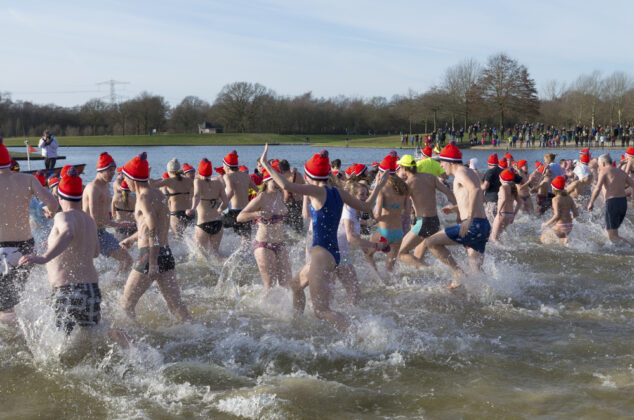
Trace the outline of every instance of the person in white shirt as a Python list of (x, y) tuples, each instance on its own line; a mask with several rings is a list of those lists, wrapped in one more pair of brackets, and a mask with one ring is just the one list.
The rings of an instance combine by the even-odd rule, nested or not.
[(52, 169), (55, 167), (57, 156), (58, 143), (56, 138), (52, 134), (45, 130), (41, 139), (38, 146), (41, 150), (42, 156), (45, 157), (45, 167), (47, 170)]

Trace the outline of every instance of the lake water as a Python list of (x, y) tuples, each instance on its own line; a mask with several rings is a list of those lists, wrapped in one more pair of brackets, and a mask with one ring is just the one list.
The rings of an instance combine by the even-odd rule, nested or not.
[[(521, 215), (503, 237), (504, 245), (487, 247), (483, 276), (467, 278), (465, 294), (445, 291), (452, 272), (428, 255), (429, 268), (419, 269), (397, 266), (397, 282), (387, 287), (368, 267), (359, 251), (352, 257), (361, 282), (362, 300), (357, 308), (345, 307), (343, 290), (338, 285), (333, 306), (350, 315), (362, 339), (337, 332), (314, 317), (310, 303), (299, 322), (292, 319), (290, 294), (278, 287), (265, 299), (251, 248), (241, 249), (233, 232), (226, 232), (220, 252), (232, 255), (224, 266), (198, 257), (191, 242), (174, 245), (180, 286), (196, 321), (182, 326), (173, 320), (155, 286), (150, 289), (138, 304), (139, 327), (128, 322), (117, 307), (125, 279), (115, 276), (115, 264), (101, 256), (96, 260), (104, 299), (103, 318), (137, 336), (138, 344), (131, 352), (112, 347), (93, 352), (69, 366), (60, 365), (56, 352), (63, 340), (55, 330), (47, 300), (50, 293), (44, 268), (33, 269), (24, 301), (16, 308), (24, 332), (19, 334), (0, 328), (0, 418), (216, 418), (291, 419), (480, 418), (630, 418), (634, 416), (634, 250), (608, 244), (603, 229), (603, 209), (590, 214), (583, 211), (572, 232), (570, 247), (540, 244), (540, 220)], [(172, 156), (196, 166), (201, 157), (208, 157), (216, 167), (232, 147), (146, 147), (154, 177), (159, 177)], [(330, 156), (348, 163), (378, 161), (390, 150), (330, 148)], [(87, 163), (86, 179), (92, 179), (97, 155), (104, 148), (61, 148), (69, 163)], [(299, 146), (274, 146), (269, 157), (286, 159), (297, 168), (318, 149)], [(304, 240), (289, 236), (293, 273), (303, 265)], [(242, 161), (252, 168), (263, 147), (236, 147)], [(114, 147), (107, 148), (120, 166), (141, 149)], [(478, 157), (483, 171), (490, 151), (464, 150), (464, 158)], [(634, 218), (630, 211), (620, 233), (634, 240)], [(539, 160), (542, 151), (512, 151), (516, 159)], [(578, 152), (565, 149), (558, 157), (577, 158)], [(463, 248), (452, 248), (458, 259), (467, 256)], [(444, 226), (452, 225), (450, 218), (441, 219)]]

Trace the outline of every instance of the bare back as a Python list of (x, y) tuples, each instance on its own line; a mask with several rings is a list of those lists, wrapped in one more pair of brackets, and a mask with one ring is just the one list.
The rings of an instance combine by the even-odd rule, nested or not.
[[(150, 247), (150, 245), (163, 247), (168, 244), (169, 219), (168, 208), (164, 200), (164, 195), (157, 189), (149, 186), (140, 190), (137, 193), (137, 198), (135, 210), (135, 218), (137, 222), (138, 232), (138, 248)], [(151, 237), (151, 231), (150, 226), (154, 226), (155, 236), (158, 240), (158, 244), (152, 244), (154, 236)]]
[(628, 177), (626, 173), (621, 170), (611, 166), (606, 166), (600, 170), (598, 183), (601, 183), (604, 191), (606, 200), (613, 198), (619, 198), (627, 196), (625, 190), (629, 184), (632, 184), (632, 180)]
[(82, 203), (82, 209), (94, 219), (99, 229), (105, 227), (109, 224), (110, 218), (111, 198), (109, 184), (98, 182), (95, 180), (86, 185), (83, 196)]
[(190, 178), (174, 176), (170, 175), (170, 178), (163, 180), (161, 183), (168, 198), (168, 204), (169, 210), (173, 212), (186, 210), (190, 207), (194, 186), (194, 181)]
[(57, 207), (56, 201), (50, 192), (43, 187), (35, 177), (29, 174), (15, 173), (8, 171), (0, 173), (0, 211), (1, 218), (0, 225), (0, 242), (9, 241), (23, 241), (31, 239), (32, 235), (29, 222), (31, 197), (35, 196), (42, 201), (49, 205), (55, 202), (53, 209)]
[(237, 172), (228, 172), (223, 177), (226, 187), (226, 193), (230, 200), (231, 208), (236, 209), (242, 209), (249, 203), (249, 188), (251, 187), (255, 188), (255, 185), (247, 173)]
[(218, 207), (222, 202), (222, 197), (227, 198), (224, 194), (224, 186), (218, 177), (214, 179), (196, 179), (194, 182), (194, 192), (200, 196), (200, 202), (196, 208), (198, 220), (198, 224), (214, 221), (220, 219), (221, 217)]
[(453, 191), (457, 202), (460, 218), (465, 219), (470, 216), (473, 218), (486, 218), (484, 207), (484, 194), (480, 187), (480, 181), (477, 175), (472, 171), (461, 165), (454, 174)]
[(84, 283), (98, 283), (98, 276), (92, 260), (99, 255), (99, 247), (97, 237), (97, 226), (94, 220), (87, 214), (79, 210), (71, 210), (57, 213), (54, 219), (54, 225), (48, 239), (49, 246), (53, 247), (62, 235), (68, 234), (72, 235), (72, 240), (65, 250), (46, 264), (49, 280), (52, 287), (57, 287), (69, 284)]

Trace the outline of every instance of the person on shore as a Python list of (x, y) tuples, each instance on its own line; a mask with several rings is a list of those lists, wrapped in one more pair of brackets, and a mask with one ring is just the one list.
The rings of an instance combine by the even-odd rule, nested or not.
[(257, 187), (248, 174), (239, 171), (239, 164), (237, 151), (233, 150), (223, 158), (223, 166), (225, 174), (223, 178), (226, 190), (226, 195), (229, 202), (229, 209), (226, 214), (223, 221), (225, 227), (230, 227), (245, 241), (251, 238), (252, 222), (237, 222), (237, 217), (242, 210), (249, 202), (249, 189), (257, 191)]
[(195, 215), (188, 215), (186, 211), (190, 208), (194, 186), (194, 180), (188, 177), (184, 177), (181, 171), (178, 159), (174, 158), (167, 163), (167, 171), (168, 177), (159, 181), (154, 182), (152, 186), (156, 188), (162, 188), (167, 199), (170, 218), (170, 225), (173, 233), (180, 238), (185, 229), (193, 223)]
[(31, 230), (29, 216), (30, 203), (33, 196), (45, 204), (42, 212), (50, 217), (58, 208), (57, 200), (33, 175), (13, 172), (10, 170), (11, 159), (8, 151), (0, 136), (0, 196), (4, 198), (0, 200), (0, 212), (2, 219), (0, 226), (0, 322), (13, 326), (17, 326), (17, 321), (13, 307), (20, 302), (20, 297), (31, 270), (25, 266), (18, 266), (19, 259), (24, 255), (33, 253), (35, 249), (35, 242)]
[(135, 212), (138, 230), (135, 234), (121, 242), (121, 246), (128, 249), (136, 240), (139, 250), (139, 259), (131, 271), (126, 283), (120, 305), (127, 315), (132, 319), (136, 319), (135, 308), (140, 298), (151, 285), (155, 281), (170, 310), (179, 320), (183, 322), (191, 319), (191, 315), (182, 300), (179, 286), (174, 273), (175, 261), (168, 243), (168, 234), (170, 227), (168, 209), (165, 203), (163, 194), (157, 189), (150, 186), (149, 181), (149, 167), (146, 153), (144, 152), (124, 165), (122, 173), (126, 176), (131, 191), (136, 193), (137, 198)]
[[(423, 260), (426, 249), (425, 239), (434, 234), (440, 230), (440, 221), (437, 214), (437, 208), (436, 191), (440, 191), (447, 197), (451, 204), (456, 204), (455, 196), (448, 187), (435, 176), (428, 173), (417, 172), (416, 163), (411, 155), (404, 155), (398, 162), (399, 168), (397, 173), (405, 182), (408, 187), (408, 193), (413, 205), (416, 218), (416, 223), (409, 232), (405, 235), (398, 253), (398, 257), (402, 262), (419, 267), (428, 265)], [(414, 248), (414, 255), (409, 254)]]
[[(101, 292), (98, 284), (99, 278), (92, 259), (99, 257), (99, 243), (97, 235), (97, 226), (93, 218), (82, 210), (82, 198), (83, 190), (82, 181), (73, 167), (58, 185), (61, 211), (55, 215), (53, 227), (49, 236), (47, 250), (42, 255), (28, 254), (21, 257), (19, 263), (22, 267), (34, 264), (46, 264), (49, 282), (53, 290), (52, 298), (56, 327), (68, 336), (77, 329), (83, 332), (87, 329), (94, 329), (101, 321)], [(129, 339), (125, 333), (119, 330), (109, 329), (108, 336), (125, 348), (129, 347)]]
[[(302, 206), (303, 198), (301, 194), (294, 194), (284, 190), (283, 192), (284, 198), (284, 202), (287, 208), (288, 212), (285, 218), (285, 224), (290, 227), (296, 232), (301, 234), (304, 233), (304, 223), (302, 215)], [(279, 167), (281, 174), (291, 182), (299, 184), (305, 184), (304, 180), (298, 174), (297, 170), (291, 170), (290, 165), (287, 160), (281, 160), (279, 163)]]
[(223, 225), (221, 212), (227, 208), (228, 202), (224, 187), (219, 176), (212, 180), (212, 164), (207, 158), (203, 158), (199, 164), (198, 173), (198, 178), (194, 180), (193, 199), (192, 197), (191, 208), (187, 210), (187, 215), (193, 215), (196, 210), (198, 218), (195, 235), (196, 244), (203, 254), (208, 258), (212, 256), (220, 260), (223, 259), (219, 251), (220, 244), (223, 236)]
[(555, 196), (552, 201), (553, 215), (551, 219), (543, 223), (541, 228), (547, 228), (552, 225), (552, 227), (544, 232), (541, 237), (541, 243), (552, 243), (553, 236), (559, 240), (566, 246), (568, 243), (568, 238), (573, 228), (573, 217), (576, 218), (579, 214), (578, 209), (574, 201), (567, 192), (565, 187), (566, 181), (562, 176), (557, 176), (552, 180), (551, 185), (553, 192)]
[(120, 246), (118, 240), (111, 233), (106, 230), (107, 227), (120, 228), (133, 228), (135, 223), (127, 222), (120, 222), (111, 219), (110, 214), (112, 199), (110, 195), (110, 184), (116, 171), (116, 163), (108, 153), (104, 152), (99, 156), (96, 167), (97, 172), (93, 181), (88, 183), (83, 193), (82, 207), (84, 212), (90, 215), (97, 224), (100, 249), (101, 254), (107, 257), (113, 258), (119, 262), (119, 266), (117, 274), (123, 273), (127, 273), (132, 265), (132, 259), (127, 251)]
[(303, 194), (309, 202), (309, 208), (312, 220), (313, 239), (309, 264), (302, 269), (299, 276), (291, 282), (294, 309), (299, 313), (303, 313), (305, 302), (304, 287), (309, 286), (310, 290), (315, 316), (326, 321), (339, 330), (344, 331), (350, 326), (350, 322), (345, 315), (330, 309), (331, 290), (333, 274), (340, 261), (337, 233), (344, 203), (358, 210), (372, 212), (372, 205), (381, 189), (387, 181), (385, 174), (378, 175), (376, 186), (367, 202), (362, 202), (334, 184), (334, 178), (331, 178), (331, 169), (327, 151), (323, 150), (306, 162), (305, 169), (307, 184), (303, 185), (292, 183), (272, 169), (267, 161), (268, 143), (261, 157), (262, 163), (278, 186), (288, 191)]
[(131, 191), (126, 181), (124, 180), (119, 184), (119, 188), (115, 189), (112, 200), (112, 207), (111, 211), (114, 219), (117, 222), (133, 223), (135, 226), (124, 228), (123, 227), (115, 228), (120, 241), (134, 234), (137, 230), (134, 216), (134, 212), (136, 201), (136, 197)]
[(493, 224), (490, 238), (491, 242), (498, 243), (502, 234), (507, 227), (512, 224), (518, 211), (521, 206), (516, 185), (514, 182), (515, 174), (509, 169), (505, 169), (500, 174), (500, 179), (501, 185), (498, 194), (498, 200), (497, 207), (498, 211)]
[(451, 144), (444, 147), (440, 155), (441, 164), (445, 172), (450, 176), (454, 175), (453, 189), (457, 204), (444, 207), (442, 210), (444, 214), (458, 213), (462, 220), (460, 224), (438, 232), (426, 239), (427, 246), (442, 262), (450, 267), (454, 273), (454, 278), (447, 289), (455, 289), (461, 286), (460, 279), (464, 276), (464, 272), (460, 269), (446, 246), (451, 245), (462, 245), (467, 247), (469, 264), (473, 272), (479, 272), (484, 258), (484, 254), (491, 228), (484, 209), (484, 198), (479, 179), (475, 173), (462, 165), (462, 154), (456, 146)]
[(382, 160), (379, 167), (380, 171), (388, 175), (388, 185), (392, 188), (386, 188), (379, 191), (373, 213), (373, 218), (378, 221), (376, 231), (371, 237), (371, 241), (378, 242), (381, 238), (385, 238), (390, 247), (390, 251), (386, 255), (385, 265), (389, 277), (393, 270), (404, 234), (403, 225), (401, 217), (404, 212), (408, 215), (408, 222), (410, 213), (409, 200), (409, 192), (407, 184), (399, 177), (396, 174), (398, 157), (395, 151), (393, 151)]
[(272, 288), (276, 283), (283, 287), (290, 288), (290, 282), (292, 276), (289, 255), (285, 245), (286, 240), (283, 225), (284, 218), (288, 211), (283, 201), (283, 195), (280, 187), (276, 184), (268, 171), (272, 170), (280, 173), (278, 165), (269, 165), (269, 169), (263, 168), (263, 187), (256, 196), (240, 213), (237, 218), (237, 222), (244, 222), (255, 221), (257, 225), (257, 230), (254, 242), (254, 254), (264, 286), (266, 296)]
[(503, 169), (499, 165), (499, 160), (497, 154), (493, 154), (487, 159), (488, 169), (485, 173), (482, 179), (481, 189), (484, 191), (485, 209), (487, 218), (491, 224), (493, 223), (497, 214), (498, 192), (501, 184), (499, 176)]
[(57, 139), (47, 130), (45, 130), (42, 137), (39, 142), (38, 146), (41, 150), (41, 154), (45, 159), (45, 167), (48, 171), (54, 169), (55, 165), (58, 155), (58, 149), (59, 145)]
[(588, 205), (588, 211), (592, 211), (596, 200), (601, 190), (604, 190), (604, 195), (606, 207), (605, 212), (606, 231), (610, 240), (614, 243), (623, 242), (631, 246), (631, 243), (619, 235), (618, 230), (620, 226), (625, 218), (627, 211), (627, 200), (625, 191), (628, 186), (634, 189), (634, 180), (623, 171), (612, 166), (612, 160), (609, 154), (603, 154), (598, 158), (599, 166), (599, 174), (597, 182)]

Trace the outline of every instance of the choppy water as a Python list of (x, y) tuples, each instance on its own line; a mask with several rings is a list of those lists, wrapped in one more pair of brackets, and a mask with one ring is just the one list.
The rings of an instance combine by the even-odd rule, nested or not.
[[(64, 342), (52, 325), (52, 314), (46, 301), (50, 292), (43, 267), (34, 269), (27, 288), (27, 298), (16, 308), (24, 333), (20, 335), (0, 328), (0, 418), (309, 418), (629, 418), (634, 414), (634, 250), (608, 244), (602, 230), (602, 213), (598, 209), (594, 215), (583, 214), (573, 231), (569, 248), (539, 244), (539, 220), (521, 215), (503, 237), (504, 245), (487, 249), (483, 276), (468, 278), (464, 293), (450, 293), (443, 288), (451, 280), (451, 272), (428, 255), (429, 269), (416, 269), (398, 266), (396, 284), (386, 287), (368, 267), (358, 252), (353, 258), (361, 282), (362, 300), (358, 308), (345, 307), (343, 289), (337, 288), (334, 306), (352, 317), (360, 337), (339, 333), (314, 317), (309, 299), (306, 313), (298, 322), (292, 319), (290, 294), (278, 287), (265, 299), (251, 249), (240, 250), (234, 233), (226, 232), (220, 251), (233, 255), (225, 266), (196, 257), (191, 243), (173, 246), (183, 295), (196, 320), (183, 326), (174, 322), (155, 286), (150, 289), (138, 304), (139, 326), (133, 326), (117, 308), (125, 279), (114, 277), (114, 264), (100, 256), (97, 261), (104, 301), (103, 318), (137, 336), (137, 344), (130, 352), (108, 345), (64, 366), (56, 355)], [(330, 154), (345, 160), (377, 160), (385, 152), (333, 149)], [(278, 154), (271, 154), (298, 164), (316, 149), (301, 148)], [(303, 241), (295, 236), (291, 256), (294, 273), (303, 265)], [(634, 240), (634, 218), (631, 213), (621, 229), (624, 236)], [(77, 153), (87, 164), (98, 149)], [(126, 148), (112, 150), (116, 159), (124, 159)], [(465, 257), (464, 248), (453, 247), (454, 256)], [(165, 153), (164, 163), (171, 158), (173, 148)], [(181, 149), (179, 155), (202, 152)], [(231, 148), (218, 148), (220, 157)], [(150, 150), (150, 161), (159, 152)]]

